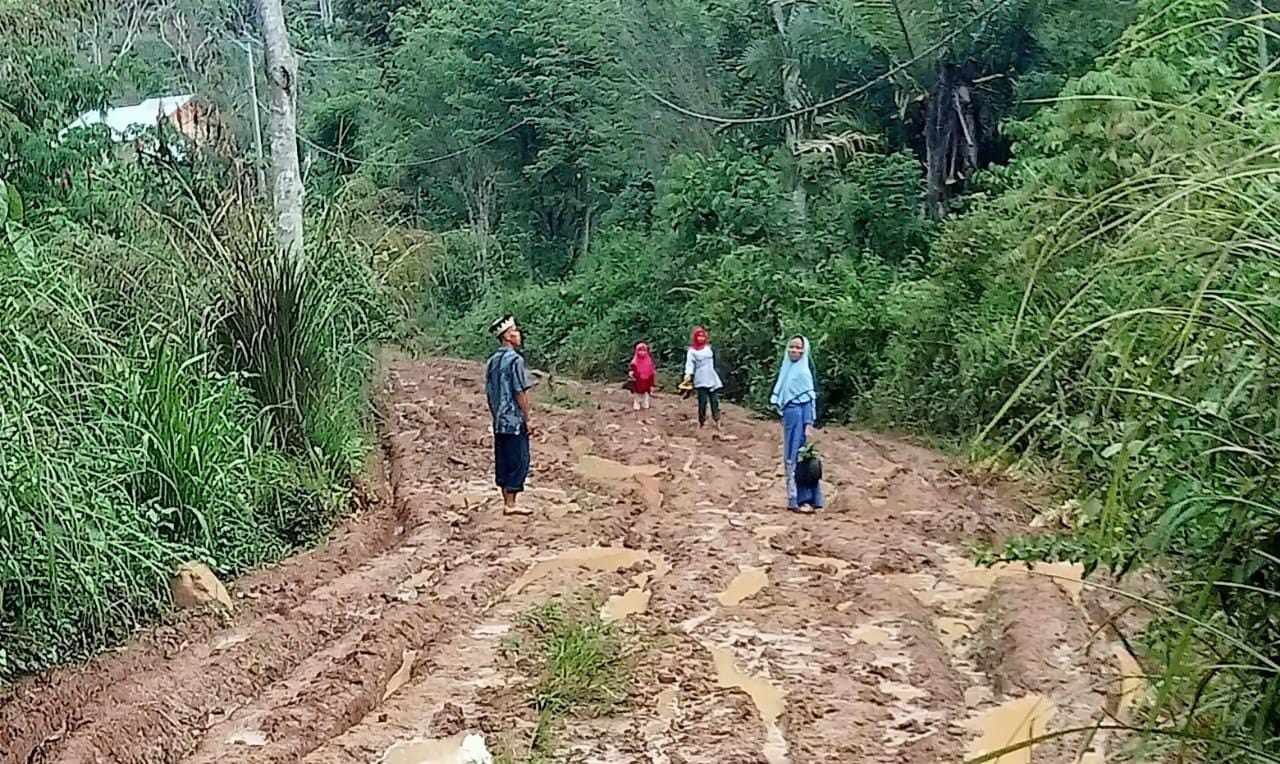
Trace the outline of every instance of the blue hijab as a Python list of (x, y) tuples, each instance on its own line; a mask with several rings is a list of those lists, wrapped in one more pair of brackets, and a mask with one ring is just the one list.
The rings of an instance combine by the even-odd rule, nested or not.
[(804, 351), (801, 358), (796, 361), (791, 360), (788, 341), (788, 348), (784, 355), (770, 400), (773, 406), (780, 412), (789, 404), (814, 402), (816, 414), (817, 396), (816, 376), (810, 353), (810, 344), (807, 338), (801, 337), (804, 344)]

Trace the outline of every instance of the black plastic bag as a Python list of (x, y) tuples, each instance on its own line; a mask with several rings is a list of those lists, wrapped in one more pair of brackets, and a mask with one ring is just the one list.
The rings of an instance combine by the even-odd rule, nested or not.
[(796, 480), (799, 485), (810, 486), (815, 485), (820, 482), (823, 476), (823, 466), (820, 458), (816, 455), (811, 455), (799, 460), (796, 467)]

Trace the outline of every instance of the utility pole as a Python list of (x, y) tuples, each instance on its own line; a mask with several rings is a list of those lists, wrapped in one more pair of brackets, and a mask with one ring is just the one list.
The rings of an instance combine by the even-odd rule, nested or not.
[(236, 44), (243, 49), (246, 56), (246, 75), (248, 82), (248, 94), (252, 111), (253, 137), (255, 156), (255, 166), (258, 188), (263, 191), (266, 187), (264, 169), (264, 150), (262, 138), (262, 130), (257, 81), (257, 75), (251, 42), (247, 40), (236, 40)]

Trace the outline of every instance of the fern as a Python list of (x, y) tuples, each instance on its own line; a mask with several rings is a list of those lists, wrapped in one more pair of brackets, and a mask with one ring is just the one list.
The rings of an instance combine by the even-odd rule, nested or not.
[(829, 157), (832, 163), (837, 166), (845, 164), (858, 155), (874, 152), (882, 148), (883, 142), (880, 136), (850, 131), (831, 134), (799, 142), (796, 147), (796, 155), (821, 155)]

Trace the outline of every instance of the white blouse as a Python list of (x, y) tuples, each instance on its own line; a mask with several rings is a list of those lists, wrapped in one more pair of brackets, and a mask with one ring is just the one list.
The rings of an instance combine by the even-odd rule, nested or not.
[(714, 350), (708, 345), (699, 350), (690, 346), (687, 351), (685, 367), (685, 375), (692, 377), (694, 387), (716, 390), (722, 389), (723, 384), (714, 366)]

